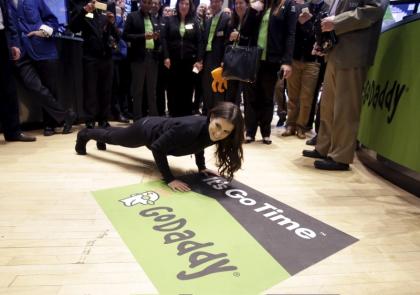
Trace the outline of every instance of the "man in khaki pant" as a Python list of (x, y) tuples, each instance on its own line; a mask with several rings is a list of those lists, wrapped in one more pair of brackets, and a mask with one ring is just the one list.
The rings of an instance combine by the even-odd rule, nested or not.
[(389, 0), (335, 0), (331, 7), (331, 16), (323, 19), (321, 24), (323, 32), (334, 31), (338, 37), (338, 43), (327, 56), (327, 64), (321, 101), (321, 123), (316, 147), (314, 151), (303, 150), (303, 156), (322, 159), (314, 162), (315, 168), (326, 170), (348, 170), (353, 160), (360, 117), (362, 88), (369, 68), (373, 63), (381, 28), (382, 19), (388, 4)]

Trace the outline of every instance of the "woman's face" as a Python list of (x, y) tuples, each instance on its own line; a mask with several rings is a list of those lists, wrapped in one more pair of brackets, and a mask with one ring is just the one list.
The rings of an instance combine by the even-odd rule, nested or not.
[(181, 0), (179, 3), (179, 12), (182, 17), (185, 17), (188, 13), (190, 8), (190, 4), (189, 0)]
[(247, 7), (248, 9), (248, 4), (243, 0), (235, 0), (235, 9), (236, 13), (240, 16), (242, 16), (245, 14)]
[(229, 121), (223, 118), (213, 117), (210, 118), (209, 130), (210, 140), (214, 142), (222, 140), (229, 136), (232, 131), (233, 131), (234, 127), (234, 125)]

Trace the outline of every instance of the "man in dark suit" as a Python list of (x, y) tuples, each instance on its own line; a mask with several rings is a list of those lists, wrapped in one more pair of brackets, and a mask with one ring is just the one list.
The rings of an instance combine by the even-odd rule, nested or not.
[[(4, 136), (6, 141), (22, 141), (27, 142), (36, 140), (36, 138), (31, 136), (26, 135), (21, 132), (19, 124), (19, 115), (16, 88), (13, 80), (11, 66), (9, 56), (9, 40), (16, 40), (17, 34), (16, 30), (12, 24), (8, 20), (8, 15), (7, 6), (4, 0), (0, 0), (0, 122), (3, 128)], [(21, 54), (19, 49), (16, 45), (11, 43), (10, 46), (10, 54), (13, 60), (19, 59)]]
[(153, 4), (152, 0), (141, 0), (140, 5), (140, 10), (130, 13), (127, 18), (123, 35), (124, 40), (128, 43), (128, 58), (131, 64), (132, 80), (131, 88), (133, 99), (133, 113), (136, 120), (143, 116), (143, 109), (142, 111), (144, 89), (146, 89), (147, 97), (148, 112), (144, 112), (151, 116), (158, 116), (156, 97), (156, 89), (158, 69), (159, 27), (158, 20), (149, 14)]
[(215, 68), (220, 67), (223, 60), (228, 29), (228, 25), (230, 17), (227, 13), (222, 12), (223, 0), (210, 0), (210, 6), (213, 16), (206, 21), (204, 39), (205, 53), (203, 69), (203, 98), (204, 104), (203, 109), (203, 113), (207, 113), (217, 102), (224, 101), (224, 94), (218, 93), (214, 93), (211, 86), (212, 82), (212, 78), (211, 73)]

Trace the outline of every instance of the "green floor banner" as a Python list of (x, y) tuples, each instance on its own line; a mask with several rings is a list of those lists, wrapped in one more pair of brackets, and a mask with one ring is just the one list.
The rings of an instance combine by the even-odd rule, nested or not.
[(420, 19), (400, 25), (382, 33), (380, 39), (374, 65), (370, 70), (363, 91), (363, 104), (358, 138), (361, 143), (386, 158), (420, 173), (420, 138), (418, 128), (420, 124), (420, 85), (417, 71), (420, 66), (420, 40), (417, 35), (420, 30)]
[(187, 193), (173, 192), (161, 181), (157, 181), (98, 191), (92, 193), (160, 294), (258, 294), (305, 268), (357, 241), (358, 240), (325, 224), (276, 200), (238, 182), (227, 183), (223, 178), (206, 176), (195, 174), (181, 178), (192, 187), (193, 191)]

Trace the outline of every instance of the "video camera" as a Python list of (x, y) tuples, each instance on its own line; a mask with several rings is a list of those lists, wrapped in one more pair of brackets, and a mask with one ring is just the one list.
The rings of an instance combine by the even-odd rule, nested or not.
[(337, 37), (334, 31), (326, 32), (322, 32), (321, 26), (321, 22), (323, 18), (325, 18), (329, 16), (328, 12), (323, 11), (325, 12), (320, 12), (317, 16), (314, 23), (314, 27), (316, 43), (318, 45), (320, 53), (324, 54), (328, 53), (337, 43), (338, 41)]

